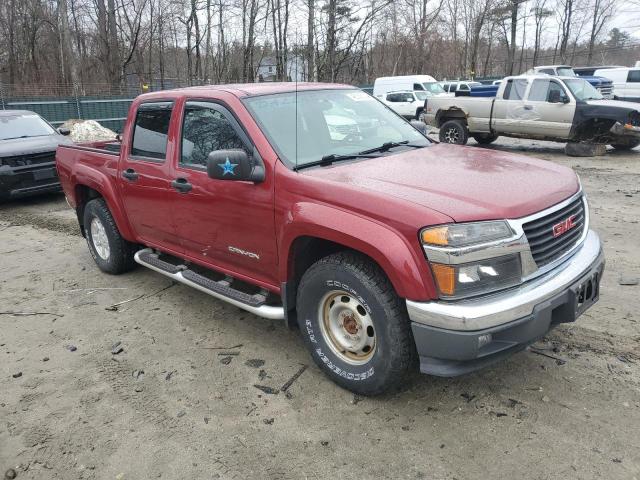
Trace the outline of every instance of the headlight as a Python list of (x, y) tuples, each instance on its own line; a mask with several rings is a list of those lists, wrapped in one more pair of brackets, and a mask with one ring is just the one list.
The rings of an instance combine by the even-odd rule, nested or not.
[(512, 254), (471, 263), (455, 265), (432, 263), (431, 266), (441, 298), (454, 299), (479, 295), (511, 287), (521, 283), (521, 263), (519, 254)]
[(487, 221), (481, 222), (444, 225), (425, 229), (420, 232), (420, 238), (431, 267), (441, 299), (457, 299), (484, 294), (511, 287), (521, 283), (522, 276), (521, 257), (512, 247), (503, 247), (513, 242), (515, 233), (506, 221)]
[(421, 233), (421, 240), (426, 245), (431, 245), (441, 247), (461, 247), (481, 243), (485, 243), (508, 238), (514, 234), (506, 221), (488, 221), (486, 222), (466, 223), (446, 225), (424, 229)]

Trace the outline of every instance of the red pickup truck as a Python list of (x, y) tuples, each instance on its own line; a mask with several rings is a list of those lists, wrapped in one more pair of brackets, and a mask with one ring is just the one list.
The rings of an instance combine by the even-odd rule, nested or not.
[(327, 84), (258, 84), (199, 87), (140, 95), (133, 103), (120, 141), (58, 147), (57, 169), (68, 203), (76, 210), (81, 229), (99, 269), (112, 274), (124, 273), (139, 264), (262, 317), (285, 320), (288, 325), (298, 325), (315, 363), (336, 383), (359, 394), (377, 394), (401, 382), (417, 365), (423, 373), (451, 376), (473, 371), (526, 347), (558, 323), (573, 321), (597, 300), (605, 261), (598, 235), (589, 229), (588, 206), (578, 178), (571, 169), (544, 161), (494, 151), (435, 143), (376, 99), (351, 86)]

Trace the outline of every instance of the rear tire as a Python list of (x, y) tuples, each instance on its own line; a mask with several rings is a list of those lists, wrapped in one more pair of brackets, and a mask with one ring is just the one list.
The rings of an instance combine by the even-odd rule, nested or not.
[(636, 148), (640, 144), (640, 140), (635, 140), (625, 143), (621, 144), (615, 143), (617, 144), (611, 144), (612, 147), (617, 150), (626, 151)]
[(362, 395), (378, 395), (401, 384), (411, 368), (417, 365), (417, 355), (405, 306), (378, 265), (361, 255), (353, 252), (341, 252), (323, 258), (311, 266), (304, 274), (299, 285), (297, 297), (297, 318), (304, 341), (314, 361), (328, 377), (343, 388)]
[(441, 143), (446, 143), (460, 145), (464, 145), (467, 143), (469, 134), (466, 126), (462, 120), (448, 120), (439, 128), (439, 139)]
[(474, 135), (473, 137), (478, 144), (484, 145), (488, 145), (494, 142), (498, 137), (498, 135), (492, 134), (477, 134), (479, 135)]
[(104, 199), (98, 198), (88, 202), (84, 209), (83, 226), (90, 253), (98, 266), (103, 272), (111, 274), (120, 274), (131, 270), (136, 266), (134, 255), (137, 249), (135, 244), (130, 243), (122, 237)]

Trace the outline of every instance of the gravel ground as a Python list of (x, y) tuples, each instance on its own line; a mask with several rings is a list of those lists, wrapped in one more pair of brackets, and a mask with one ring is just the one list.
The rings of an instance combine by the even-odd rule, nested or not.
[[(402, 391), (376, 398), (358, 398), (334, 385), (312, 364), (297, 333), (277, 322), (260, 319), (143, 268), (119, 277), (102, 274), (93, 263), (72, 213), (59, 194), (0, 205), (0, 475), (13, 468), (19, 479), (259, 478), (263, 479), (378, 478), (443, 479), (515, 478), (548, 479), (640, 479), (640, 285), (640, 201), (640, 151), (593, 158), (567, 158), (558, 144), (500, 139), (492, 148), (533, 155), (573, 167), (580, 175), (592, 209), (592, 224), (604, 240), (607, 264), (599, 302), (575, 323), (562, 325), (536, 346), (549, 357), (528, 350), (484, 371), (451, 380), (417, 375)], [(303, 367), (308, 366), (285, 392), (280, 389)]]

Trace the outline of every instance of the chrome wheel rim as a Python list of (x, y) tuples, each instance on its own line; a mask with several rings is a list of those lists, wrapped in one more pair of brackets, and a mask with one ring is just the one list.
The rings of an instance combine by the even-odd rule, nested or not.
[(108, 260), (110, 253), (110, 248), (107, 235), (104, 227), (101, 221), (96, 217), (94, 217), (91, 222), (90, 226), (91, 238), (94, 248), (99, 257), (104, 260)]
[(319, 312), (321, 331), (324, 339), (335, 355), (345, 362), (354, 365), (360, 365), (368, 362), (376, 351), (376, 333), (372, 317), (364, 307), (353, 295), (341, 290), (333, 290), (324, 295), (320, 303)]
[(444, 134), (444, 137), (447, 143), (457, 143), (460, 137), (458, 130), (452, 127), (452, 128), (447, 129)]

